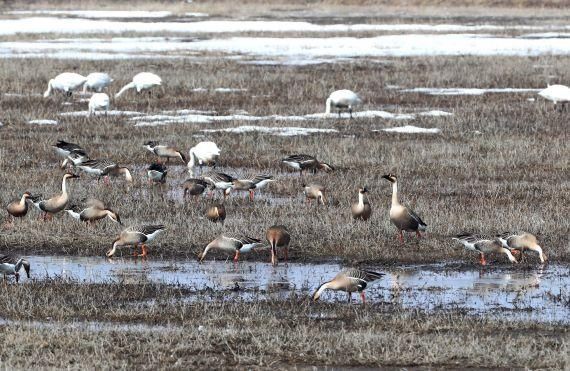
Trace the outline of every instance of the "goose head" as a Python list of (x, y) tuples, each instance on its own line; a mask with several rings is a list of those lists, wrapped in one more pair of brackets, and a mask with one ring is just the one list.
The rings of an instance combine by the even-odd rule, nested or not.
[(153, 151), (154, 147), (155, 147), (160, 143), (156, 141), (148, 141), (144, 143), (144, 147), (148, 150), (151, 151)]
[(70, 173), (66, 173), (63, 178), (64, 178), (64, 180), (75, 178), (79, 178), (79, 175), (74, 174)]
[(391, 183), (395, 183), (397, 180), (397, 179), (396, 175), (390, 173), (386, 175), (383, 175), (382, 178), (383, 178), (391, 182)]
[(115, 222), (119, 224), (119, 225), (123, 225), (123, 224), (120, 218), (119, 214), (112, 210), (108, 208), (106, 208), (107, 214), (110, 219)]
[(360, 194), (363, 194), (368, 193), (368, 189), (365, 187), (360, 187), (362, 188), (358, 188), (360, 189), (358, 190)]
[(319, 170), (322, 170), (326, 172), (331, 172), (335, 170), (335, 168), (331, 165), (323, 162), (319, 162), (318, 166)]

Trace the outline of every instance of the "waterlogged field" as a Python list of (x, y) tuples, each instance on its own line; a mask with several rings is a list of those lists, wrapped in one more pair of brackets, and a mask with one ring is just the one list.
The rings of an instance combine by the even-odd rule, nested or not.
[[(31, 278), (22, 277), (18, 285), (10, 276), (0, 290), (5, 299), (0, 304), (0, 358), (8, 368), (38, 367), (189, 368), (435, 367), (440, 368), (568, 368), (570, 351), (569, 240), (568, 114), (536, 94), (548, 84), (567, 84), (570, 47), (568, 10), (553, 1), (536, 10), (531, 3), (517, 2), (496, 9), (481, 1), (471, 8), (458, 8), (451, 0), (441, 8), (424, 3), (403, 8), (368, 3), (268, 4), (247, 1), (237, 6), (233, 3), (135, 2), (136, 8), (85, 1), (70, 9), (67, 3), (13, 2), (0, 13), (0, 204), (6, 205), (26, 191), (49, 197), (60, 192), (63, 170), (52, 146), (59, 138), (82, 145), (94, 159), (110, 159), (132, 170), (133, 183), (112, 177), (110, 186), (85, 173), (68, 183), (72, 205), (96, 197), (120, 214), (123, 227), (107, 219), (89, 227), (62, 212), (46, 222), (32, 205), (27, 216), (11, 222), (5, 212), (0, 227), (0, 252), (26, 256), (31, 264)], [(185, 201), (181, 184), (190, 176), (183, 161), (169, 162), (166, 185), (148, 185), (145, 169), (156, 160), (142, 145), (150, 139), (173, 145), (185, 153), (200, 141), (213, 140), (223, 150), (216, 169), (241, 178), (266, 173), (277, 179), (250, 201), (236, 191), (224, 202), (228, 215), (224, 225), (210, 223), (203, 215), (208, 205), (222, 201), (221, 193)], [(549, 259), (544, 265), (531, 253), (520, 264), (510, 264), (504, 256), (488, 256), (489, 266), (479, 267), (476, 254), (466, 251), (450, 237), (465, 232), (492, 236), (503, 231), (527, 231), (535, 234)], [(262, 246), (232, 262), (233, 254), (212, 251), (201, 265), (196, 256), (220, 233), (240, 232), (264, 240), (266, 228), (274, 224), (286, 224), (292, 235), (289, 263), (271, 267), (268, 246)], [(110, 111), (89, 116), (87, 105), (92, 93), (42, 97), (49, 80), (64, 71), (82, 73), (107, 72), (114, 80), (107, 92), (111, 98)], [(367, 305), (354, 295), (350, 305), (344, 292), (327, 291), (316, 304), (309, 299), (316, 288), (344, 268), (355, 266), (387, 274), (367, 287)], [(397, 173), (401, 199), (415, 210), (429, 226), (421, 240), (409, 234), (401, 245), (389, 217), (391, 186), (381, 175)], [(103, 257), (124, 227), (144, 224), (163, 224), (168, 228), (150, 245), (148, 260), (132, 258), (132, 249), (124, 248), (112, 260)], [(335, 172), (299, 175), (282, 166), (280, 158), (297, 153), (311, 154), (335, 167)], [(338, 88), (356, 91), (364, 102), (352, 115), (324, 115), (326, 97)], [(149, 95), (129, 91), (119, 98), (112, 98), (138, 71), (158, 73), (164, 84)], [(367, 186), (373, 213), (369, 222), (354, 222), (349, 211), (360, 186)], [(320, 183), (326, 187), (326, 206), (307, 205), (302, 194), (302, 183)]]

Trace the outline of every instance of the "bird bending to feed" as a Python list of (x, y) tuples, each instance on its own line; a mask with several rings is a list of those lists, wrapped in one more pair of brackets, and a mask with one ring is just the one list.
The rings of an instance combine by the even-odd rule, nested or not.
[(141, 72), (133, 77), (132, 81), (123, 87), (115, 96), (115, 99), (119, 97), (126, 91), (135, 87), (138, 93), (145, 90), (149, 90), (150, 95), (150, 89), (156, 86), (161, 86), (162, 82), (161, 78), (155, 74), (148, 72)]
[(68, 96), (72, 96), (72, 91), (76, 89), (81, 87), (86, 81), (86, 77), (76, 73), (65, 72), (58, 75), (53, 79), (48, 82), (48, 87), (43, 96), (47, 97), (51, 94), (52, 90), (56, 90), (60, 91), (64, 93)]
[(86, 154), (86, 152), (82, 147), (77, 144), (69, 142), (67, 142), (63, 140), (58, 140), (58, 142), (51, 146), (55, 147), (56, 153), (60, 156), (66, 159), (73, 152), (81, 152)]
[(487, 265), (484, 254), (493, 253), (501, 253), (506, 255), (511, 263), (517, 263), (517, 261), (512, 254), (510, 248), (504, 246), (499, 240), (495, 239), (487, 239), (471, 234), (461, 234), (451, 239), (457, 241), (463, 245), (466, 249), (471, 251), (478, 252), (480, 256), (480, 261), (481, 265)]
[(158, 183), (162, 184), (166, 183), (167, 170), (166, 166), (163, 165), (158, 163), (152, 163), (147, 169), (147, 174), (150, 183)]
[(364, 291), (368, 284), (369, 283), (381, 278), (385, 274), (371, 271), (357, 269), (355, 268), (351, 268), (338, 273), (332, 280), (321, 284), (314, 294), (312, 300), (317, 301), (325, 290), (329, 289), (337, 291), (344, 291), (348, 293), (348, 302), (351, 303), (352, 292), (360, 292), (363, 304), (365, 304), (365, 296)]
[(565, 109), (568, 102), (570, 102), (570, 88), (566, 86), (562, 85), (550, 85), (545, 89), (541, 90), (538, 94), (544, 98), (553, 102), (556, 110), (557, 104), (561, 103), (563, 109)]
[(226, 251), (235, 251), (234, 262), (238, 262), (240, 253), (245, 253), (250, 251), (254, 248), (260, 245), (260, 240), (256, 239), (243, 235), (221, 235), (208, 244), (202, 254), (198, 255), (201, 263), (203, 261), (208, 251), (212, 249), (216, 249)]
[(363, 220), (365, 221), (369, 219), (372, 213), (372, 210), (369, 202), (365, 194), (369, 192), (366, 187), (362, 187), (364, 188), (359, 188), (359, 201), (353, 204), (351, 208), (352, 215), (354, 219)]
[(14, 275), (16, 282), (19, 282), (20, 273), (19, 272), (23, 266), (27, 276), (27, 278), (30, 278), (30, 263), (26, 259), (17, 257), (13, 255), (9, 254), (0, 254), (0, 273), (4, 274), (4, 279), (6, 279), (6, 275)]
[(104, 179), (105, 183), (109, 183), (108, 176), (115, 176), (124, 175), (127, 182), (132, 182), (132, 177), (130, 172), (128, 168), (119, 166), (112, 161), (108, 160), (89, 160), (85, 161), (78, 165), (79, 168), (89, 174), (98, 176), (98, 182), (102, 176)]
[(503, 246), (511, 250), (511, 252), (515, 251), (523, 254), (527, 250), (536, 252), (539, 256), (541, 263), (544, 263), (547, 259), (547, 258), (538, 242), (536, 237), (532, 234), (526, 232), (520, 233), (515, 233), (508, 232), (498, 235), (497, 237)]
[(249, 192), (250, 201), (254, 201), (254, 194), (255, 190), (265, 187), (268, 183), (274, 181), (273, 176), (267, 175), (257, 175), (250, 179), (234, 179), (231, 186), (225, 190), (225, 194), (229, 195), (232, 190), (243, 191)]
[(95, 114), (96, 110), (102, 109), (105, 113), (106, 116), (109, 109), (110, 103), (110, 101), (109, 96), (105, 93), (96, 93), (91, 96), (88, 106), (88, 111), (90, 116)]
[(63, 177), (62, 184), (62, 193), (51, 198), (47, 200), (38, 200), (37, 205), (40, 210), (44, 212), (44, 221), (48, 215), (52, 215), (64, 210), (67, 205), (69, 198), (67, 191), (66, 182), (67, 179), (79, 178), (79, 176), (70, 173), (66, 173)]
[(303, 190), (303, 192), (306, 198), (306, 200), (309, 204), (310, 206), (312, 199), (316, 199), (317, 203), (317, 207), (319, 203), (319, 200), (324, 206), (326, 201), (324, 193), (325, 193), (325, 187), (319, 184), (312, 184), (308, 185), (302, 184)]
[(185, 155), (180, 151), (174, 148), (165, 145), (161, 145), (156, 141), (147, 141), (144, 145), (146, 149), (161, 158), (166, 158), (167, 164), (171, 158), (180, 158), (185, 164), (187, 161)]
[(330, 114), (332, 108), (337, 108), (338, 112), (339, 119), (341, 115), (341, 110), (348, 111), (352, 120), (352, 116), (353, 108), (359, 105), (361, 101), (357, 94), (352, 91), (348, 90), (340, 90), (332, 92), (326, 101), (326, 115)]
[(271, 262), (273, 266), (277, 265), (278, 261), (277, 252), (277, 248), (283, 248), (286, 262), (288, 261), (288, 250), (291, 238), (290, 234), (285, 226), (281, 225), (274, 225), (267, 230), (266, 234), (266, 238), (269, 243), (271, 247)]
[(200, 173), (202, 173), (203, 166), (211, 166), (215, 167), (217, 161), (220, 155), (221, 151), (215, 143), (210, 141), (200, 142), (195, 146), (190, 149), (189, 154), (190, 158), (188, 164), (188, 170), (191, 176), (194, 176), (193, 169), (197, 164), (200, 168)]
[(203, 177), (205, 181), (212, 185), (214, 190), (217, 189), (222, 190), (224, 198), (225, 199), (227, 195), (226, 190), (233, 186), (233, 181), (237, 179), (227, 174), (219, 172), (210, 172)]
[(320, 170), (327, 172), (334, 171), (334, 167), (324, 162), (319, 161), (314, 157), (309, 155), (303, 154), (298, 154), (296, 155), (292, 155), (282, 159), (281, 162), (294, 169), (300, 171), (301, 177), (304, 170), (312, 170), (313, 174)]
[(414, 211), (407, 207), (402, 205), (398, 200), (397, 187), (397, 177), (392, 174), (382, 176), (382, 178), (386, 179), (392, 183), (392, 201), (389, 215), (392, 223), (397, 227), (400, 240), (404, 244), (403, 231), (410, 232), (415, 232), (419, 239), (421, 235), (420, 231), (425, 231), (428, 225), (422, 221), (422, 220)]
[(93, 91), (100, 92), (105, 88), (109, 86), (113, 81), (108, 74), (96, 72), (97, 73), (91, 73), (86, 77), (86, 81), (83, 86), (83, 93), (86, 93), (88, 89)]
[(226, 218), (226, 213), (225, 206), (222, 204), (216, 204), (207, 208), (206, 212), (205, 214), (207, 219), (215, 223), (220, 221), (222, 225), (223, 225)]
[[(112, 247), (106, 254), (107, 257), (111, 257), (115, 254), (117, 247), (130, 246), (134, 246), (134, 256), (146, 257), (148, 254), (146, 244), (151, 241), (161, 232), (166, 229), (164, 225), (145, 225), (141, 226), (137, 226), (128, 228), (122, 231), (119, 237), (113, 241)], [(142, 253), (138, 254), (136, 250), (139, 244), (141, 247)]]
[(32, 196), (30, 192), (24, 192), (20, 200), (11, 202), (8, 204), (6, 210), (10, 214), (12, 218), (23, 217), (27, 214), (28, 210), (28, 206), (27, 201)]
[(183, 186), (184, 194), (183, 192), (184, 199), (187, 195), (194, 196), (198, 196), (202, 194), (207, 188), (210, 184), (203, 179), (193, 178), (189, 178), (184, 181)]
[(120, 218), (118, 213), (109, 208), (102, 202), (98, 200), (94, 199), (88, 199), (84, 207), (81, 207), (77, 205), (73, 205), (66, 209), (65, 210), (68, 214), (74, 218), (74, 219), (89, 223), (97, 221), (106, 217), (119, 224), (122, 225)]
[(72, 167), (76, 167), (86, 161), (90, 160), (87, 154), (82, 150), (73, 150), (62, 163), (61, 168), (65, 169), (68, 164)]

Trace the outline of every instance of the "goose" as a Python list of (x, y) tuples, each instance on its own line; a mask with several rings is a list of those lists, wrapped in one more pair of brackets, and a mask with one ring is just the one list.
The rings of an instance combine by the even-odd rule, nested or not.
[(261, 188), (266, 186), (270, 182), (274, 181), (273, 176), (267, 175), (257, 175), (250, 179), (234, 179), (231, 186), (225, 190), (226, 196), (230, 194), (231, 190), (244, 191), (250, 192), (249, 193), (250, 202), (254, 200), (254, 195), (255, 189)]
[(132, 182), (132, 177), (130, 172), (128, 168), (122, 167), (118, 165), (112, 161), (108, 160), (87, 160), (78, 165), (79, 168), (89, 174), (98, 176), (98, 182), (102, 176), (104, 178), (105, 184), (109, 182), (108, 176), (115, 176), (124, 175), (127, 182)]
[[(111, 257), (115, 254), (118, 247), (133, 245), (135, 249), (134, 256), (146, 257), (148, 254), (146, 243), (151, 241), (161, 232), (167, 228), (163, 225), (142, 225), (127, 228), (121, 232), (118, 238), (113, 241), (112, 247), (106, 254), (107, 257)], [(140, 246), (141, 244), (142, 254), (137, 254), (136, 250), (139, 244)]]
[(105, 88), (109, 86), (113, 80), (107, 73), (103, 73), (95, 72), (90, 74), (86, 76), (86, 81), (83, 86), (83, 92), (84, 94), (89, 90), (93, 90), (100, 93)]
[(533, 251), (537, 253), (542, 264), (547, 260), (547, 258), (537, 240), (536, 236), (527, 232), (519, 233), (515, 233), (507, 232), (499, 235), (497, 237), (503, 246), (511, 250), (511, 252), (515, 251), (523, 253), (527, 250)]
[(354, 268), (350, 268), (340, 272), (330, 281), (321, 284), (314, 294), (312, 300), (317, 301), (325, 290), (329, 289), (337, 291), (344, 291), (348, 293), (348, 302), (351, 303), (352, 293), (355, 292), (360, 292), (363, 304), (365, 304), (365, 296), (364, 291), (368, 284), (380, 278), (386, 274), (371, 271), (358, 269)]
[(315, 199), (317, 200), (317, 207), (319, 203), (319, 200), (324, 206), (326, 201), (325, 198), (324, 191), (325, 193), (325, 187), (319, 184), (312, 184), (308, 185), (302, 184), (302, 186), (304, 190), (303, 192), (306, 198), (306, 200), (309, 204), (310, 205), (312, 200)]
[(290, 242), (291, 238), (290, 234), (285, 226), (281, 225), (274, 225), (269, 228), (266, 233), (266, 238), (269, 243), (271, 247), (271, 262), (273, 266), (277, 265), (278, 258), (277, 257), (277, 248), (281, 246), (284, 250), (285, 258), (286, 263), (288, 260), (288, 249)]
[(185, 180), (183, 184), (184, 196), (185, 198), (187, 195), (194, 196), (198, 196), (202, 194), (206, 190), (209, 185), (210, 184), (203, 179), (194, 178), (190, 178)]
[(193, 169), (197, 164), (200, 168), (200, 173), (202, 173), (203, 166), (211, 166), (215, 167), (217, 159), (219, 158), (221, 151), (215, 143), (210, 141), (200, 142), (195, 146), (190, 149), (189, 153), (190, 159), (188, 163), (188, 170), (192, 177), (193, 175)]
[(147, 174), (150, 183), (159, 183), (163, 184), (166, 183), (167, 170), (166, 166), (156, 163), (152, 163), (147, 169)]
[(63, 140), (58, 140), (59, 141), (55, 144), (51, 146), (55, 147), (55, 149), (57, 154), (65, 159), (73, 152), (80, 152), (86, 155), (87, 154), (85, 150), (80, 146), (77, 144), (69, 142), (67, 142)]
[(68, 164), (72, 166), (72, 167), (76, 167), (80, 165), (89, 160), (90, 160), (87, 154), (82, 150), (73, 150), (62, 163), (61, 168), (64, 169)]
[(407, 207), (402, 205), (398, 200), (397, 187), (397, 177), (392, 174), (382, 176), (382, 178), (386, 179), (392, 183), (392, 202), (389, 215), (392, 223), (397, 227), (401, 243), (404, 243), (403, 231), (410, 232), (416, 232), (417, 238), (421, 237), (420, 231), (425, 231), (428, 225), (422, 221), (422, 220), (414, 211)]
[(14, 201), (8, 204), (6, 210), (10, 214), (12, 218), (17, 218), (26, 216), (28, 209), (27, 199), (31, 198), (32, 196), (30, 192), (24, 192), (20, 200), (18, 201)]
[(493, 253), (501, 253), (506, 255), (511, 263), (517, 263), (517, 261), (512, 254), (510, 248), (504, 246), (499, 240), (495, 239), (488, 239), (482, 238), (472, 234), (461, 234), (451, 239), (457, 241), (463, 245), (466, 249), (471, 251), (478, 252), (480, 256), (480, 265), (487, 265), (484, 254)]
[(204, 176), (204, 180), (213, 186), (213, 189), (219, 189), (223, 191), (224, 199), (227, 196), (226, 191), (229, 188), (233, 186), (233, 181), (237, 179), (227, 174), (219, 172), (212, 172)]
[(348, 111), (352, 120), (352, 116), (353, 108), (360, 104), (362, 102), (358, 95), (352, 91), (348, 90), (340, 90), (332, 92), (326, 101), (326, 114), (330, 115), (332, 107), (338, 109), (338, 115), (340, 119), (342, 110)]
[(222, 225), (223, 225), (226, 218), (226, 213), (225, 206), (222, 204), (216, 204), (207, 208), (205, 215), (207, 219), (215, 223), (220, 221)]
[(167, 164), (171, 158), (180, 158), (185, 164), (187, 161), (185, 155), (180, 151), (174, 148), (165, 145), (161, 145), (156, 141), (147, 141), (144, 145), (146, 149), (161, 158), (166, 158)]
[(291, 155), (287, 157), (282, 159), (281, 162), (295, 170), (299, 170), (301, 177), (304, 170), (312, 170), (313, 174), (317, 172), (317, 170), (322, 170), (326, 172), (335, 171), (334, 167), (326, 163), (322, 162), (318, 160), (314, 157), (309, 155), (303, 154), (297, 154), (295, 155)]
[(30, 276), (30, 264), (28, 260), (9, 254), (0, 254), (0, 273), (4, 274), (4, 279), (6, 279), (6, 275), (14, 275), (16, 282), (19, 282), (20, 273), (19, 272), (22, 267), (23, 267), (25, 271), (28, 279)]
[(357, 219), (366, 221), (371, 217), (372, 211), (370, 204), (366, 196), (368, 192), (367, 187), (362, 187), (364, 188), (359, 188), (359, 201), (353, 204), (351, 208), (352, 215), (354, 219)]
[(72, 91), (82, 86), (86, 82), (86, 77), (76, 73), (65, 72), (58, 75), (53, 79), (48, 82), (48, 87), (43, 96), (47, 97), (51, 94), (52, 90), (57, 90), (61, 91), (67, 95), (68, 97), (72, 95)]
[(55, 214), (65, 209), (67, 205), (69, 198), (67, 191), (66, 183), (67, 179), (79, 178), (80, 177), (74, 174), (67, 173), (63, 176), (62, 185), (62, 193), (51, 198), (47, 200), (38, 200), (37, 203), (39, 209), (44, 212), (44, 221), (49, 214)]
[(563, 109), (565, 108), (567, 103), (570, 102), (570, 88), (566, 86), (562, 85), (550, 85), (545, 89), (541, 90), (538, 94), (544, 98), (553, 102), (556, 110), (557, 103), (561, 103)]
[(89, 101), (88, 108), (89, 114), (90, 116), (95, 114), (96, 110), (101, 109), (103, 109), (105, 113), (106, 116), (109, 109), (110, 103), (110, 101), (109, 96), (105, 93), (96, 93), (91, 96), (91, 97)]
[(204, 259), (208, 251), (212, 249), (216, 249), (226, 251), (235, 251), (234, 262), (237, 262), (239, 259), (240, 251), (243, 253), (251, 251), (254, 248), (260, 245), (260, 240), (243, 235), (221, 235), (208, 244), (202, 254), (199, 255), (199, 260), (201, 263)]
[(150, 95), (150, 89), (156, 86), (161, 86), (162, 82), (161, 78), (155, 74), (148, 72), (141, 72), (133, 77), (132, 81), (123, 87), (115, 96), (115, 99), (119, 97), (127, 90), (135, 87), (138, 93), (145, 90), (149, 90)]
[(77, 220), (89, 223), (91, 223), (107, 217), (122, 226), (122, 223), (118, 213), (109, 208), (102, 202), (98, 200), (94, 199), (88, 199), (84, 208), (77, 205), (73, 205), (65, 210), (72, 217)]

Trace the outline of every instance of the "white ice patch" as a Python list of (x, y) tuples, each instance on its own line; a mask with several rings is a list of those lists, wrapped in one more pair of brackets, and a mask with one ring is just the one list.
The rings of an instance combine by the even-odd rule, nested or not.
[[(78, 10), (35, 10), (31, 11), (9, 11), (4, 14), (17, 15), (66, 15), (84, 18), (95, 18), (93, 19), (102, 18), (162, 18), (171, 16), (172, 13), (168, 11), (111, 11), (89, 10), (80, 11)], [(203, 14), (201, 13), (193, 13), (195, 14)], [(187, 15), (192, 13), (187, 13)]]
[[(130, 111), (109, 110), (106, 114), (110, 116), (133, 116), (142, 115), (142, 112)], [(60, 116), (69, 117), (88, 117), (90, 112), (86, 111), (72, 111), (70, 112), (63, 112), (59, 114)], [(103, 111), (96, 111), (97, 114), (105, 114), (105, 112)]]
[(431, 110), (433, 111), (422, 112), (418, 114), (421, 116), (427, 116), (438, 117), (451, 116), (454, 114), (449, 112), (437, 110)]
[(307, 135), (317, 133), (335, 133), (339, 131), (332, 129), (309, 128), (297, 127), (276, 127), (254, 126), (239, 126), (239, 127), (220, 129), (205, 129), (201, 131), (208, 133), (220, 132), (237, 133), (244, 133), (257, 132), (281, 136), (290, 136)]
[(487, 89), (475, 88), (414, 88), (412, 89), (403, 89), (399, 92), (415, 93), (419, 93), (431, 95), (482, 95), (488, 93), (520, 93), (537, 92), (542, 89), (526, 88), (491, 88)]
[[(441, 132), (442, 131), (438, 128), (423, 128), (409, 125), (405, 125), (407, 126), (381, 129), (381, 131), (383, 131), (393, 133), (408, 133), (413, 134), (418, 133), (433, 134), (437, 134)], [(375, 130), (373, 131), (377, 131), (379, 130)]]
[(28, 124), (41, 125), (57, 125), (58, 123), (59, 122), (55, 120), (41, 119), (36, 119), (38, 120), (34, 120), (28, 121)]

